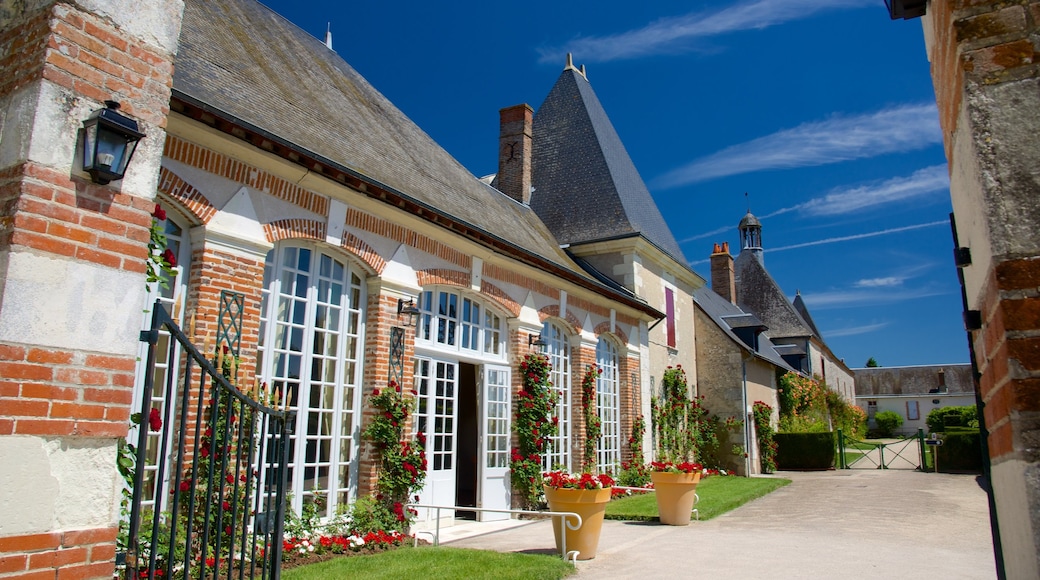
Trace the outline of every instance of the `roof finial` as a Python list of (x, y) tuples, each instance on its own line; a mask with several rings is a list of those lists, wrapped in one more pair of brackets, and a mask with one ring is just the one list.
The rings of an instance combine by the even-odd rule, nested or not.
[(588, 81), (584, 65), (583, 64), (580, 69), (574, 66), (573, 61), (572, 53), (567, 53), (566, 58), (566, 65), (564, 70), (572, 70), (579, 74)]
[(567, 52), (566, 57), (566, 62), (565, 69), (563, 70), (574, 69), (572, 53)]
[(331, 22), (327, 22), (327, 30), (325, 38), (325, 44), (329, 50), (333, 50), (333, 46), (331, 28)]
[(750, 204), (748, 192), (744, 192), (747, 208), (747, 213), (751, 213), (750, 210)]

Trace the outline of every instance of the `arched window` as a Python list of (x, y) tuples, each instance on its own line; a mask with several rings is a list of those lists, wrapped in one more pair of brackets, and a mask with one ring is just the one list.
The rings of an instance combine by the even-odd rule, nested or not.
[(468, 297), (454, 290), (427, 290), (420, 294), (418, 307), (421, 313), (416, 334), (416, 344), (432, 347), (438, 350), (459, 351), (496, 358), (505, 358), (503, 323), (503, 318), (484, 305), (480, 300)]
[[(174, 268), (174, 275), (166, 281), (166, 285), (155, 283), (148, 283), (141, 329), (151, 329), (151, 311), (157, 299), (172, 316), (179, 326), (183, 328), (184, 305), (191, 254), (189, 226), (169, 212), (166, 220), (160, 223), (167, 240), (167, 248), (172, 251), (177, 263)], [(154, 387), (151, 398), (152, 408), (157, 409), (162, 416), (176, 417), (175, 408), (177, 396), (168, 401), (162, 388), (167, 384), (179, 385), (177, 362), (181, 356), (179, 346), (175, 352), (172, 366), (169, 358), (169, 332), (160, 329), (156, 352)], [(157, 493), (164, 493), (168, 481), (157, 482), (159, 452), (162, 442), (159, 435), (165, 434), (171, 441), (177, 428), (168, 428), (157, 431), (148, 431), (143, 494), (143, 505), (153, 505)], [(139, 413), (142, 406), (144, 375), (146, 371), (147, 343), (141, 343), (136, 371), (134, 397), (130, 412)], [(132, 444), (137, 445), (137, 428), (129, 432), (128, 439)], [(169, 384), (166, 379), (172, 374), (172, 380)], [(167, 416), (167, 403), (171, 407)]]
[(259, 374), (281, 397), (281, 405), (297, 412), (297, 421), (291, 442), (289, 474), (294, 509), (298, 512), (318, 494), (328, 498), (325, 516), (335, 516), (337, 505), (346, 505), (356, 490), (362, 343), (363, 328), (361, 308), (364, 303), (362, 279), (344, 260), (321, 248), (287, 245), (269, 251), (265, 267), (258, 359)]
[(596, 405), (598, 416), (601, 421), (601, 436), (597, 445), (597, 467), (600, 472), (612, 471), (616, 473), (621, 460), (620, 453), (620, 436), (618, 350), (614, 342), (605, 337), (600, 337), (596, 350), (597, 364), (601, 371), (596, 387), (597, 396)]
[(550, 380), (559, 397), (557, 407), (557, 414), (559, 429), (557, 435), (551, 439), (546, 453), (543, 458), (543, 468), (548, 471), (558, 466), (569, 470), (571, 466), (570, 435), (571, 425), (571, 386), (570, 363), (570, 348), (567, 335), (562, 328), (547, 321), (543, 327), (542, 336), (547, 343), (544, 351), (548, 356), (551, 367)]

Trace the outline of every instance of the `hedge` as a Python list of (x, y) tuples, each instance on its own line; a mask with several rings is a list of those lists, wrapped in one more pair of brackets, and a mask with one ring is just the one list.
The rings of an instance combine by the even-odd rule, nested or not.
[(943, 472), (982, 472), (982, 459), (980, 443), (980, 430), (960, 427), (947, 427), (943, 437), (943, 444), (936, 448), (938, 460), (938, 471)]
[(836, 450), (835, 436), (834, 432), (825, 432), (821, 433), (778, 433), (773, 437), (778, 446), (776, 461), (778, 469), (816, 469), (820, 470), (833, 468), (835, 464)]

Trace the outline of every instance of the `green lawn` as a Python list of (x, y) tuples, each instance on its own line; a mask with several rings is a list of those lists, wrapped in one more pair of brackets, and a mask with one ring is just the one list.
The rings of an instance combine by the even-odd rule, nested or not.
[[(783, 486), (790, 484), (792, 480), (779, 478), (749, 478), (730, 476), (711, 476), (701, 481), (696, 489), (701, 501), (695, 506), (699, 511), (700, 519), (704, 520), (712, 518), (734, 509), (747, 502), (765, 495)], [(658, 517), (656, 502), (653, 492), (641, 495), (633, 496), (612, 501), (606, 506), (606, 519), (648, 521), (656, 521)]]
[(508, 553), (456, 548), (427, 546), (416, 548), (403, 548), (377, 554), (361, 556), (341, 557), (315, 564), (301, 566), (283, 571), (282, 578), (286, 580), (314, 580), (360, 578), (368, 580), (412, 578), (427, 580), (475, 579), (516, 580), (535, 578), (551, 580), (563, 578), (575, 572), (574, 567), (557, 556), (530, 554)]

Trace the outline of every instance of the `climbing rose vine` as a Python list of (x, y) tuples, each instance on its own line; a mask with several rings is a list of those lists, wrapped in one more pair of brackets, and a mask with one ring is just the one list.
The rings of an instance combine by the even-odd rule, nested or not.
[(510, 465), (513, 489), (519, 493), (527, 509), (537, 506), (541, 492), (542, 468), (542, 458), (552, 438), (558, 431), (558, 419), (555, 414), (557, 396), (549, 379), (551, 367), (547, 355), (530, 353), (520, 362), (522, 385), (517, 394), (516, 412), (513, 427), (518, 440), (518, 446), (512, 449)]
[(395, 381), (390, 381), (387, 388), (383, 390), (375, 389), (369, 400), (377, 411), (364, 433), (373, 443), (381, 458), (377, 484), (377, 500), (381, 510), (399, 524), (399, 531), (403, 531), (413, 522), (416, 512), (404, 507), (422, 488), (427, 472), (427, 462), (425, 450), (425, 435), (420, 432), (413, 441), (404, 438), (404, 428), (415, 403), (415, 393), (405, 394)]

